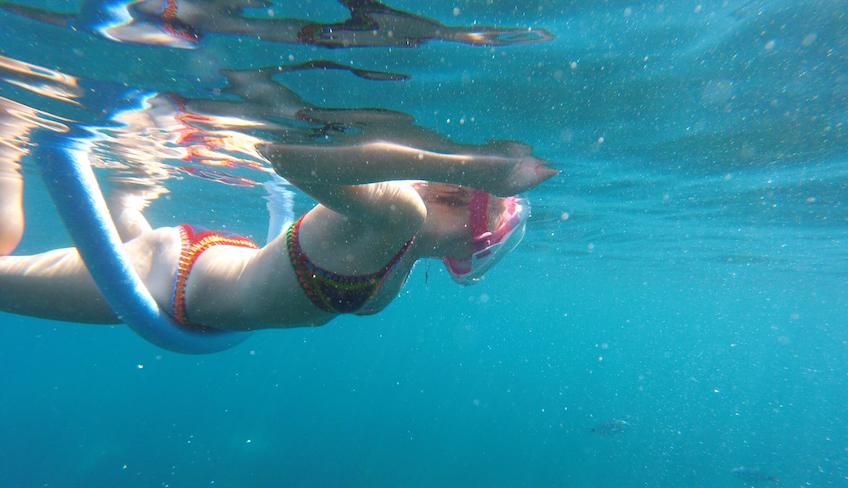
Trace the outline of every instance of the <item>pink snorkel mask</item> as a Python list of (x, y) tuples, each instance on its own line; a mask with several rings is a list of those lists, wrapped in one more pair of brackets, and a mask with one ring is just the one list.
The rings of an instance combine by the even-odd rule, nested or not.
[(458, 283), (464, 285), (469, 285), (479, 281), (483, 275), (508, 253), (515, 249), (524, 237), (526, 228), (526, 222), (530, 214), (529, 202), (524, 198), (514, 196), (506, 198), (504, 202), (504, 209), (501, 215), (500, 223), (496, 229), (489, 231), (488, 212), (489, 194), (481, 191), (475, 191), (469, 204), (470, 216), (470, 225), (473, 238), (474, 251), (470, 258), (464, 259), (459, 259), (448, 257), (443, 258), (446, 267), (454, 280)]

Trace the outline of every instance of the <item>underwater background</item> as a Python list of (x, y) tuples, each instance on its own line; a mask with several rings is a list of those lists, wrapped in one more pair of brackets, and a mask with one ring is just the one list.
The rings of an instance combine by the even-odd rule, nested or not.
[[(0, 98), (40, 111), (43, 119), (69, 118), (95, 126), (108, 125), (129, 93), (165, 93), (177, 100), (228, 99), (221, 69), (243, 70), (321, 60), (405, 77), (363, 79), (340, 69), (284, 72), (279, 81), (312, 107), (384, 109), (412, 115), (419, 126), (460, 143), (479, 144), (496, 139), (521, 141), (562, 172), (528, 195), (534, 208), (525, 242), (477, 286), (458, 288), (438, 262), (418, 265), (401, 296), (380, 316), (342, 317), (323, 327), (258, 332), (234, 349), (208, 356), (179, 355), (155, 348), (124, 327), (80, 326), (0, 313), (0, 487), (596, 486), (601, 487), (848, 486), (848, 74), (848, 0), (622, 2), (475, 0), (466, 2), (389, 0), (391, 8), (454, 26), (486, 25), (544, 29), (552, 38), (495, 47), (434, 40), (410, 46), (329, 47), (211, 33), (191, 48), (133, 44), (0, 9), (0, 53), (7, 69), (14, 60), (78, 78), (86, 92), (77, 106), (22, 86), (20, 71), (1, 73)], [(254, 168), (208, 169), (191, 160), (147, 213), (157, 227), (188, 222), (264, 238), (267, 219), (262, 188), (226, 178), (264, 179)], [(23, 165), (27, 230), (17, 255), (72, 245), (30, 160), (39, 156), (35, 145)], [(333, 1), (274, 3), (246, 14), (283, 16), (327, 23), (346, 18), (347, 10)], [(58, 13), (77, 12), (96, 2), (31, 1), (25, 5)], [(123, 153), (104, 143), (97, 171), (105, 180)], [(299, 193), (295, 207), (302, 213), (312, 202)]]

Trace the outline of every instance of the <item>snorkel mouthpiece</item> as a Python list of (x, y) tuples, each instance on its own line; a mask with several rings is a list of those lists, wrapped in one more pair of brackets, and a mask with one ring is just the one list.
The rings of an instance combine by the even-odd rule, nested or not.
[(530, 205), (527, 199), (515, 196), (505, 198), (503, 208), (497, 229), (489, 230), (488, 214), (489, 194), (481, 191), (475, 191), (469, 205), (473, 252), (470, 258), (462, 259), (444, 257), (443, 261), (452, 278), (459, 284), (470, 285), (479, 281), (483, 275), (507, 254), (516, 248), (523, 238), (526, 230), (526, 222), (530, 214)]

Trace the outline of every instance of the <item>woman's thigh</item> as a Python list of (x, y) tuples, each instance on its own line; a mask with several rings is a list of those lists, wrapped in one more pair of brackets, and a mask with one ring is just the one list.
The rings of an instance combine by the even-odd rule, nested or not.
[[(117, 323), (117, 318), (101, 293), (75, 248), (65, 248), (29, 256), (0, 256), (0, 310), (19, 314), (72, 322), (97, 323)], [(164, 228), (148, 232), (125, 244), (127, 255), (142, 280), (162, 308), (169, 306), (171, 286), (175, 272), (180, 249), (179, 233), (173, 228)]]

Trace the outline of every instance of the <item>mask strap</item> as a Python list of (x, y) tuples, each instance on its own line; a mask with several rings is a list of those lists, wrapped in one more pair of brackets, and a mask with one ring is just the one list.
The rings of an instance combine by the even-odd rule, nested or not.
[(482, 191), (475, 191), (469, 204), (470, 216), (470, 223), (472, 238), (475, 243), (481, 242), (485, 245), (489, 244), (487, 241), (492, 234), (488, 229), (488, 214), (489, 194)]

